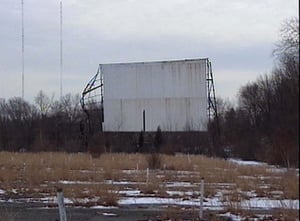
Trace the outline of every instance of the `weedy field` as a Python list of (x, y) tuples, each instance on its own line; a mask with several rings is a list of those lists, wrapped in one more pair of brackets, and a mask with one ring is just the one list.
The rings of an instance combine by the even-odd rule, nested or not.
[(263, 219), (267, 216), (288, 220), (299, 219), (299, 170), (281, 168), (257, 162), (248, 162), (230, 159), (226, 160), (206, 157), (201, 155), (186, 155), (180, 154), (174, 155), (107, 153), (94, 157), (86, 153), (65, 153), (57, 152), (23, 153), (0, 152), (0, 203), (11, 202), (16, 203), (20, 202), (43, 203), (44, 207), (56, 207), (56, 188), (62, 188), (65, 196), (65, 202), (68, 207), (101, 208), (112, 207), (116, 208), (131, 205), (153, 205), (165, 209), (165, 218), (171, 220), (177, 216), (178, 212), (183, 213), (189, 209), (198, 210), (200, 198), (200, 182), (203, 177), (205, 182), (204, 201), (204, 211), (212, 211), (220, 216), (230, 216), (235, 214), (242, 218)]

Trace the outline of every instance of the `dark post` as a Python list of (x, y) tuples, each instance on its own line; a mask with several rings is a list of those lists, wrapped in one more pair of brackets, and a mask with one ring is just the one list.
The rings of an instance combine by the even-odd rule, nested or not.
[(204, 179), (202, 176), (200, 186), (200, 205), (199, 216), (200, 220), (203, 220), (203, 208), (204, 192)]
[(143, 110), (143, 130), (145, 133), (145, 110)]

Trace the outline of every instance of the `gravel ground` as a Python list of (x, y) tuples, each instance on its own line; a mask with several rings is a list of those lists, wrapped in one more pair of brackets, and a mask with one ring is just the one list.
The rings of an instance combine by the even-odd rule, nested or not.
[[(198, 210), (194, 208), (175, 207), (169, 208), (163, 207), (160, 205), (130, 205), (117, 208), (106, 208), (102, 209), (86, 208), (81, 208), (67, 207), (67, 220), (70, 221), (165, 221), (169, 220), (186, 221), (198, 221)], [(45, 208), (45, 204), (33, 203), (14, 203), (0, 202), (0, 221), (59, 221), (59, 215), (58, 208)], [(222, 211), (204, 211), (204, 220), (217, 220), (222, 221), (231, 219), (215, 216)], [(272, 210), (253, 210), (250, 212), (257, 214), (272, 214)], [(172, 219), (166, 218), (171, 216)], [(249, 213), (249, 210), (245, 211)]]
[[(68, 221), (148, 221), (163, 220), (162, 217), (169, 213), (168, 209), (163, 209), (160, 207), (147, 206), (143, 206), (143, 207), (135, 205), (136, 206), (129, 206), (118, 208), (101, 209), (81, 208), (67, 208), (67, 215)], [(58, 208), (42, 208), (43, 204), (19, 203), (0, 203), (0, 221), (54, 221), (59, 220)], [(197, 211), (193, 210), (187, 210), (180, 214), (181, 220), (197, 220)]]

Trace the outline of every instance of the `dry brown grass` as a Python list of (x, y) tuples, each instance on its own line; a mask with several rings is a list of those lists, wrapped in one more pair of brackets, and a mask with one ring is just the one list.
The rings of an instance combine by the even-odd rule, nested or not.
[[(291, 199), (299, 199), (299, 173), (295, 170), (290, 170), (285, 173), (281, 171), (271, 169), (266, 166), (241, 166), (225, 160), (207, 157), (199, 155), (160, 155), (160, 170), (155, 170), (151, 171), (150, 181), (148, 185), (141, 184), (146, 182), (146, 169), (149, 165), (144, 154), (107, 153), (101, 154), (99, 158), (94, 158), (90, 155), (85, 153), (68, 154), (59, 152), (23, 153), (0, 152), (0, 187), (11, 193), (15, 188), (19, 194), (25, 195), (55, 195), (55, 190), (58, 186), (63, 188), (65, 196), (74, 199), (78, 198), (99, 197), (99, 202), (95, 203), (115, 205), (119, 197), (118, 191), (123, 188), (136, 189), (146, 193), (153, 193), (158, 196), (162, 197), (166, 196), (166, 190), (175, 190), (170, 187), (167, 188), (165, 184), (169, 182), (185, 182), (197, 185), (189, 190), (192, 191), (198, 191), (201, 178), (205, 177), (205, 196), (212, 197), (222, 188), (233, 192), (225, 199), (236, 204), (247, 197), (241, 194), (236, 190), (245, 191), (253, 191), (259, 196), (263, 197), (278, 198), (278, 193), (282, 192), (280, 199), (284, 197)], [(133, 184), (115, 185), (109, 183), (110, 181), (114, 182), (121, 181), (128, 181)], [(177, 191), (187, 191), (187, 188), (181, 187), (176, 188)], [(73, 183), (66, 184), (60, 181), (73, 181)]]
[(296, 171), (294, 170), (289, 170), (283, 174), (282, 175), (281, 181), (280, 184), (284, 194), (288, 199), (299, 199), (299, 177)]
[(171, 206), (173, 205), (169, 206), (163, 211), (161, 216), (162, 220), (169, 220), (174, 221), (179, 220), (183, 220), (182, 218), (183, 216), (186, 212), (182, 210), (182, 208), (178, 206)]
[(272, 212), (272, 216), (274, 217), (274, 220), (281, 220), (292, 221), (299, 220), (299, 210), (289, 209), (285, 208), (281, 208), (279, 209), (274, 209), (276, 210)]

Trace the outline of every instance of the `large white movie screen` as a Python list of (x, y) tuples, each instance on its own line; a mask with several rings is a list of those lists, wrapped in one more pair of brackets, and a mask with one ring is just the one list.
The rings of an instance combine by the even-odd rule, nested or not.
[(143, 131), (156, 131), (159, 125), (162, 131), (206, 131), (208, 118), (207, 115), (207, 96), (206, 81), (207, 65), (208, 59), (195, 59), (193, 60), (165, 61), (161, 62), (122, 63), (112, 64), (101, 64), (101, 71), (103, 75), (104, 87), (104, 123), (103, 127), (104, 131)]

